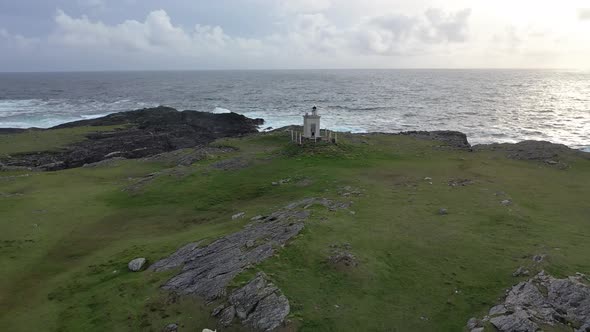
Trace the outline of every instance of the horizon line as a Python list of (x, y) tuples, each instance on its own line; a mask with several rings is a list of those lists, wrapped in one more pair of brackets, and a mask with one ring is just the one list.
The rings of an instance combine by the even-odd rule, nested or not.
[(411, 67), (381, 68), (377, 67), (371, 68), (347, 68), (343, 67), (341, 68), (265, 68), (234, 68), (222, 69), (218, 68), (204, 69), (113, 69), (81, 70), (49, 70), (37, 71), (33, 70), (29, 71), (0, 71), (0, 74), (16, 74), (39, 73), (105, 73), (128, 72), (217, 72), (240, 71), (328, 71), (351, 70), (381, 70), (385, 71), (390, 70), (460, 70), (499, 70), (535, 70), (539, 71), (542, 70), (553, 71), (557, 70), (568, 71), (590, 71), (590, 68), (577, 68), (555, 67), (551, 68), (547, 67), (450, 67), (446, 68), (440, 67)]

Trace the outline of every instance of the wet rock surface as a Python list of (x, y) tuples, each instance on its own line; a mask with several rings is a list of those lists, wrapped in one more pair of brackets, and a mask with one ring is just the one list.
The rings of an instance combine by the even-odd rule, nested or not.
[[(509, 290), (503, 303), (493, 307), (483, 321), (488, 322), (500, 332), (511, 331), (534, 332), (548, 326), (554, 329), (561, 329), (568, 330), (572, 328), (576, 331), (587, 331), (590, 327), (590, 290), (587, 277), (580, 275), (570, 277), (563, 279), (557, 279), (542, 272), (530, 280), (517, 284)], [(473, 321), (471, 319), (467, 327), (471, 329)]]
[[(91, 133), (86, 136), (87, 140), (75, 143), (60, 151), (29, 153), (3, 157), (2, 163), (8, 167), (14, 166), (31, 167), (48, 171), (78, 167), (112, 158), (125, 158), (129, 159), (149, 157), (169, 151), (198, 146), (203, 146), (218, 138), (225, 137), (235, 137), (257, 132), (257, 127), (263, 123), (263, 119), (251, 119), (235, 113), (214, 114), (206, 112), (188, 111), (179, 112), (175, 108), (161, 107), (111, 114), (101, 118), (73, 122), (60, 125), (46, 130), (87, 126), (98, 126), (125, 125), (125, 127), (113, 131)], [(12, 132), (6, 128), (4, 132)]]
[(323, 198), (308, 198), (290, 204), (283, 208), (269, 215), (248, 224), (243, 230), (223, 237), (206, 246), (200, 246), (198, 242), (188, 244), (181, 248), (170, 256), (159, 261), (150, 266), (148, 270), (157, 271), (162, 271), (181, 267), (181, 272), (164, 284), (162, 288), (181, 294), (201, 296), (209, 302), (225, 296), (226, 286), (234, 277), (248, 267), (259, 263), (274, 255), (277, 249), (285, 245), (287, 241), (297, 235), (304, 227), (304, 222), (312, 212), (303, 208), (315, 205), (322, 205), (331, 210), (347, 208), (351, 204), (333, 201)]

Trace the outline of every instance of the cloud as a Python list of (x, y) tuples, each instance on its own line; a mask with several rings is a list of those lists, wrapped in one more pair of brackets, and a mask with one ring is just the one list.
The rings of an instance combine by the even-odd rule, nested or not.
[(0, 37), (1, 45), (5, 48), (9, 48), (21, 50), (29, 50), (38, 46), (41, 40), (37, 38), (30, 38), (17, 34), (12, 34), (5, 29), (0, 29)]
[(125, 52), (143, 52), (179, 55), (196, 55), (218, 51), (228, 47), (244, 45), (246, 49), (252, 47), (252, 43), (247, 39), (234, 39), (227, 35), (221, 27), (196, 24), (193, 29), (187, 30), (173, 24), (168, 14), (163, 9), (150, 12), (144, 21), (128, 20), (116, 25), (108, 25), (98, 21), (92, 21), (85, 16), (74, 18), (60, 10), (55, 17), (56, 29), (49, 38), (52, 43), (75, 48), (92, 48), (98, 50), (111, 50)]
[(227, 35), (220, 26), (196, 25), (191, 29), (185, 29), (174, 24), (165, 10), (158, 10), (150, 12), (144, 21), (129, 20), (113, 25), (107, 25), (100, 21), (93, 21), (85, 16), (74, 18), (60, 10), (55, 17), (56, 29), (49, 39), (54, 43), (75, 48), (89, 48), (127, 52), (145, 52), (186, 56), (195, 56), (213, 54), (233, 54), (244, 51), (246, 56), (277, 55), (283, 53), (305, 55), (317, 53), (379, 54), (410, 54), (427, 51), (430, 44), (461, 43), (467, 39), (467, 27), (470, 9), (454, 13), (446, 13), (440, 10), (430, 9), (423, 16), (413, 17), (395, 14), (364, 18), (357, 24), (347, 27), (337, 27), (323, 13), (297, 14), (285, 27), (285, 32), (254, 38), (245, 38)]
[(590, 8), (581, 8), (579, 9), (578, 10), (578, 19), (581, 21), (585, 21), (590, 20)]
[(461, 43), (467, 42), (468, 20), (472, 10), (468, 9), (452, 13), (447, 13), (439, 9), (429, 9), (422, 15), (415, 17), (395, 14), (367, 18), (354, 28), (357, 37), (356, 45), (361, 47), (360, 51), (364, 53), (371, 53), (385, 55), (410, 55), (428, 53), (433, 46), (444, 44)]

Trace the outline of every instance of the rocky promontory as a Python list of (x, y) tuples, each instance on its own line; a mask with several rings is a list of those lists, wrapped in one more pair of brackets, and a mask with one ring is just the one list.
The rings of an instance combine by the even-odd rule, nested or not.
[[(47, 129), (34, 129), (38, 130), (51, 130), (89, 126), (121, 126), (114, 131), (98, 131), (86, 135), (86, 140), (71, 144), (60, 150), (54, 151), (46, 151), (5, 156), (0, 156), (0, 162), (6, 166), (37, 168), (43, 170), (57, 170), (77, 167), (115, 157), (132, 159), (141, 158), (179, 149), (205, 145), (216, 139), (224, 137), (236, 137), (256, 132), (259, 125), (265, 122), (261, 119), (251, 119), (239, 114), (233, 113), (218, 114), (194, 111), (179, 111), (173, 108), (161, 106), (154, 108), (150, 108), (111, 114), (101, 118), (71, 122)], [(22, 130), (8, 129), (1, 129), (5, 133), (17, 133)]]

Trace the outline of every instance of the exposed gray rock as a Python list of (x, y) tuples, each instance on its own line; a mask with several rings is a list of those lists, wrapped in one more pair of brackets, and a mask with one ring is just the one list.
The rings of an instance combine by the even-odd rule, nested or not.
[(448, 214), (448, 210), (445, 208), (440, 208), (438, 212), (439, 215), (446, 215)]
[(109, 166), (117, 164), (118, 161), (126, 160), (126, 158), (120, 157), (113, 157), (115, 158), (111, 158), (88, 164), (85, 164), (81, 167), (87, 168), (102, 167)]
[(289, 301), (280, 291), (275, 285), (269, 282), (267, 276), (260, 271), (248, 284), (234, 291), (229, 297), (229, 303), (235, 308), (236, 316), (241, 320), (243, 324), (257, 331), (270, 331), (276, 328), (282, 324), (290, 311)]
[(538, 328), (538, 325), (529, 319), (529, 317), (524, 310), (518, 310), (511, 314), (498, 316), (491, 318), (490, 321), (492, 325), (502, 332), (504, 331), (509, 332), (536, 332)]
[(222, 304), (214, 308), (211, 314), (213, 317), (217, 317), (222, 311), (222, 310), (226, 308), (226, 306)]
[(583, 275), (561, 279), (557, 279), (542, 272), (529, 280), (518, 284), (509, 290), (503, 303), (492, 308), (489, 312), (489, 321), (499, 332), (510, 331), (535, 332), (542, 326), (553, 326), (557, 330), (567, 330), (572, 326), (578, 331), (585, 331), (585, 326), (590, 326), (590, 287), (585, 283), (586, 279)]
[(469, 320), (467, 324), (467, 328), (470, 330), (472, 330), (478, 327), (481, 327), (482, 325), (482, 324), (481, 320), (478, 319), (474, 317), (470, 319)]
[(506, 199), (506, 200), (501, 201), (501, 203), (503, 206), (507, 206), (512, 205), (512, 201), (510, 199)]
[(145, 266), (147, 262), (148, 261), (144, 258), (138, 258), (131, 260), (128, 264), (128, 269), (133, 272), (138, 272), (142, 270)]
[(244, 217), (245, 216), (245, 212), (242, 212), (232, 215), (231, 219), (234, 220), (240, 219)]
[(528, 276), (530, 273), (525, 267), (521, 266), (512, 274), (513, 277)]
[(178, 331), (178, 325), (176, 323), (173, 323), (169, 324), (162, 329), (162, 332), (174, 332)]
[[(224, 296), (226, 286), (233, 278), (247, 267), (261, 262), (274, 255), (277, 249), (283, 246), (303, 229), (304, 225), (303, 221), (310, 216), (310, 210), (302, 210), (303, 206), (320, 204), (331, 210), (346, 208), (351, 204), (333, 201), (323, 198), (309, 198), (292, 203), (262, 219), (251, 223), (240, 231), (221, 238), (201, 248), (197, 242), (186, 245), (170, 256), (153, 264), (149, 269), (153, 271), (163, 271), (181, 267), (180, 273), (165, 283), (162, 288), (182, 294), (194, 294), (211, 301)], [(255, 244), (251, 247), (247, 247), (248, 240)]]
[(236, 313), (235, 307), (233, 306), (229, 306), (224, 309), (223, 309), (219, 315), (219, 321), (220, 325), (226, 327), (230, 325), (233, 321), (235, 317)]
[(501, 305), (497, 305), (491, 308), (488, 314), (488, 315), (492, 317), (498, 315), (502, 315), (507, 313), (507, 311), (506, 307), (502, 304)]

